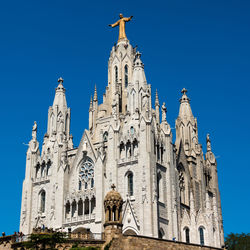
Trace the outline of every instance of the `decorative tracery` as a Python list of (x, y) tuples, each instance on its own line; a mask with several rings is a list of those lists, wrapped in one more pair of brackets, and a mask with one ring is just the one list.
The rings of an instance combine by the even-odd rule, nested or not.
[(90, 157), (86, 157), (82, 163), (81, 163), (79, 171), (80, 182), (83, 182), (86, 190), (89, 182), (91, 184), (91, 188), (93, 187), (94, 183), (94, 164)]

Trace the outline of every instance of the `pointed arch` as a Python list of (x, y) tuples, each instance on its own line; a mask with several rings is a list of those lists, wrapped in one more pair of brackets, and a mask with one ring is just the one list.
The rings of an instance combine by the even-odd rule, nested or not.
[(127, 63), (124, 67), (124, 77), (125, 89), (128, 85), (128, 67)]
[(44, 213), (45, 212), (46, 200), (46, 193), (44, 189), (42, 189), (39, 194), (40, 198), (40, 209), (39, 209), (41, 213)]

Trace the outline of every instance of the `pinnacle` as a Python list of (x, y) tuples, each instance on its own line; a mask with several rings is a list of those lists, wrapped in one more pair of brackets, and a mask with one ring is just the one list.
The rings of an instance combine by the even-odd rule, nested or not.
[(189, 103), (190, 99), (187, 97), (186, 92), (187, 94), (187, 89), (185, 88), (183, 88), (181, 92), (182, 94), (182, 96), (180, 100), (180, 103), (186, 102)]
[(61, 77), (59, 77), (58, 82), (59, 83), (61, 83), (61, 85), (64, 81), (65, 80)]
[(155, 106), (159, 105), (159, 101), (157, 89), (156, 90), (155, 102)]
[(97, 89), (95, 84), (95, 88), (93, 101), (97, 101)]

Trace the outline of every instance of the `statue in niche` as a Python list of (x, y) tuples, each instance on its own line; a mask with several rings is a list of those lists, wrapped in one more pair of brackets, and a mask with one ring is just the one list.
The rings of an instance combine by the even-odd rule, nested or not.
[(112, 105), (112, 114), (115, 120), (117, 120), (117, 103), (114, 99)]
[(29, 146), (32, 153), (36, 153), (38, 149), (37, 134), (37, 124), (35, 120), (34, 123), (32, 130), (32, 139), (29, 143)]
[(143, 97), (142, 104), (143, 109), (148, 110), (148, 96), (146, 93)]
[(124, 159), (125, 157), (125, 149), (124, 144), (121, 144), (120, 147), (120, 155), (121, 159)]
[(32, 130), (32, 139), (35, 140), (36, 140), (37, 136), (37, 124), (35, 120), (34, 123)]
[(206, 139), (207, 147), (207, 151), (211, 151), (211, 145), (210, 136), (208, 133)]
[(164, 101), (161, 109), (162, 109), (162, 122), (165, 121), (166, 121), (166, 114), (167, 110), (165, 104), (165, 103)]

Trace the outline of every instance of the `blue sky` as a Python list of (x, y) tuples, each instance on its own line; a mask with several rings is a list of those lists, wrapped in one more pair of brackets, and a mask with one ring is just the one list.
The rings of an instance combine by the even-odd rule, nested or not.
[(120, 12), (127, 16), (134, 15), (133, 19), (126, 27), (126, 33), (133, 46), (138, 45), (138, 49), (142, 54), (147, 80), (152, 86), (152, 92), (158, 89), (160, 102), (166, 101), (168, 121), (173, 128), (178, 115), (180, 92), (183, 87), (187, 88), (193, 113), (197, 117), (199, 140), (205, 149), (206, 133), (210, 133), (213, 151), (217, 157), (219, 182), (221, 194), (225, 234), (232, 232), (242, 232), (249, 233), (250, 218), (249, 213), (250, 200), (249, 189), (250, 164), (248, 159), (250, 151), (249, 143), (250, 139), (249, 126), (250, 119), (249, 104), (250, 82), (249, 70), (250, 66), (250, 1), (211, 0), (141, 1), (84, 1), (80, 0), (62, 1), (18, 1), (10, 0), (0, 2), (0, 96), (1, 116), (0, 129), (1, 133), (0, 148), (1, 155), (0, 210), (0, 232), (4, 231), (9, 234), (19, 229), (22, 183), (25, 171), (25, 155), (27, 148), (23, 143), (28, 143), (31, 137), (31, 131), (34, 119), (38, 124), (38, 137), (41, 146), (43, 136), (46, 131), (48, 106), (52, 105), (57, 79), (62, 75), (66, 90), (68, 106), (72, 108), (71, 131), (74, 137), (74, 143), (77, 147), (84, 129), (88, 127), (88, 110), (90, 97), (96, 83), (100, 102), (107, 83), (107, 63), (110, 51), (118, 36), (118, 30), (109, 28), (108, 24), (115, 22)]

